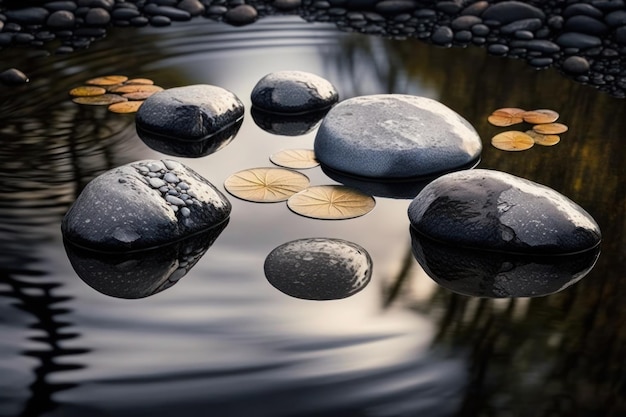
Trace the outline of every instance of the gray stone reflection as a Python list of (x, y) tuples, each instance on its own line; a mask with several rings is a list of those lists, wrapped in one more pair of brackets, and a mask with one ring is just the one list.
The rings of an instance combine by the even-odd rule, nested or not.
[(346, 298), (360, 291), (369, 283), (372, 272), (372, 261), (368, 253), (359, 245), (340, 239), (318, 238), (309, 238), (291, 241), (276, 248), (267, 256), (264, 266), (265, 275), (271, 285), (286, 294), (296, 298), (312, 300), (329, 300)]

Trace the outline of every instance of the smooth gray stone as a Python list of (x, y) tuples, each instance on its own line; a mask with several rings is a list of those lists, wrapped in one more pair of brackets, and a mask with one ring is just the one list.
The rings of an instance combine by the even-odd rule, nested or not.
[(160, 178), (151, 177), (152, 172), (146, 172), (146, 167), (156, 164), (165, 166), (159, 161), (146, 160), (127, 164), (103, 173), (86, 186), (65, 216), (62, 222), (62, 231), (65, 239), (76, 245), (98, 251), (111, 252), (147, 249), (171, 243), (207, 229), (214, 227), (228, 219), (231, 209), (231, 205), (227, 198), (207, 180), (182, 164), (169, 160), (168, 167), (161, 176), (172, 173), (189, 185), (198, 203), (189, 207), (190, 212), (188, 216), (178, 213), (177, 204), (184, 203), (179, 199), (168, 202), (168, 195), (153, 187), (150, 182)]
[(302, 71), (279, 71), (268, 74), (258, 81), (251, 93), (251, 103), (257, 108), (271, 113), (288, 114), (308, 113), (323, 110), (338, 102), (338, 94), (336, 88), (327, 80), (317, 75)]
[(138, 127), (150, 132), (168, 136), (183, 140), (202, 140), (225, 129), (240, 120), (244, 114), (244, 105), (233, 93), (220, 87), (209, 85), (191, 85), (182, 87), (173, 88), (158, 92), (149, 97), (140, 108), (136, 115), (136, 122)]
[(601, 240), (601, 232), (595, 220), (580, 206), (551, 188), (499, 171), (476, 169), (443, 175), (426, 186), (409, 205), (408, 214), (411, 226), (420, 233), (434, 240), (463, 247), (512, 253), (521, 253), (551, 255), (581, 252), (597, 247)]
[(537, 18), (543, 21), (545, 18), (545, 13), (540, 9), (524, 2), (516, 1), (504, 1), (490, 5), (482, 14), (481, 17), (484, 21), (493, 20), (499, 22), (503, 25), (523, 19)]
[(334, 106), (322, 121), (314, 142), (315, 154), (321, 163), (332, 169), (359, 176), (386, 179), (411, 178), (429, 175), (459, 168), (477, 159), (482, 149), (481, 140), (473, 126), (454, 111), (437, 101), (423, 97), (397, 94), (383, 94), (351, 98)]

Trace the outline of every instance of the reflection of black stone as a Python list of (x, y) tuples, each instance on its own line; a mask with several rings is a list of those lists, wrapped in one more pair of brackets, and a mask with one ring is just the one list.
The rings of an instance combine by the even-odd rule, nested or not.
[(240, 118), (239, 120), (223, 129), (213, 134), (197, 140), (187, 140), (148, 131), (142, 128), (137, 125), (137, 134), (147, 146), (152, 149), (167, 155), (180, 157), (195, 158), (203, 157), (216, 152), (230, 143), (235, 137), (244, 119)]
[(534, 297), (548, 295), (562, 290), (583, 278), (593, 267), (600, 254), (599, 247), (581, 253), (569, 255), (545, 256), (513, 254), (453, 247), (422, 236), (411, 227), (412, 249), (414, 256), (427, 274), (440, 285), (454, 292), (465, 295), (492, 298), (521, 297)]
[[(386, 180), (378, 178), (359, 177), (351, 174), (335, 170), (321, 163), (322, 171), (330, 178), (340, 183), (364, 192), (366, 194), (379, 197), (401, 199), (412, 199), (429, 183), (440, 176), (452, 171), (444, 171), (436, 174), (420, 177), (403, 179), (392, 179)], [(480, 158), (460, 167), (453, 171), (473, 169), (479, 164)]]
[(127, 253), (113, 253), (99, 252), (79, 247), (64, 239), (67, 255), (77, 275), (92, 288), (106, 295), (119, 298), (133, 299), (151, 296), (172, 286), (192, 268), (210, 247), (228, 224), (228, 219), (222, 223), (201, 233), (159, 248)]
[(256, 125), (265, 131), (273, 134), (285, 136), (298, 136), (303, 135), (313, 130), (324, 116), (328, 113), (331, 107), (318, 111), (294, 115), (290, 115), (270, 113), (252, 105), (251, 111), (251, 115)]
[(372, 262), (368, 253), (361, 247), (351, 242), (339, 239), (315, 238), (308, 238), (291, 241), (276, 248), (267, 256), (264, 265), (265, 274), (270, 284), (282, 292), (296, 298), (312, 300), (329, 300), (346, 298), (359, 292), (369, 283), (372, 271)]

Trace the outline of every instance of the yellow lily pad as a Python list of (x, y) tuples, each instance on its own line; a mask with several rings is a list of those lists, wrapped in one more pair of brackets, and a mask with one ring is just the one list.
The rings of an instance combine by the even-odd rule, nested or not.
[(130, 84), (149, 85), (153, 85), (154, 83), (154, 81), (146, 78), (133, 78), (135, 79), (130, 79), (126, 81), (125, 80), (125, 84)]
[(119, 95), (115, 94), (104, 94), (102, 95), (94, 96), (76, 97), (71, 100), (77, 104), (90, 105), (110, 105), (114, 103), (123, 102), (127, 101), (127, 99)]
[(154, 85), (130, 84), (125, 84), (120, 86), (113, 88), (109, 91), (113, 93), (123, 94), (127, 93), (150, 92), (156, 92), (164, 90), (162, 87)]
[(138, 92), (128, 93), (122, 94), (122, 97), (126, 98), (129, 100), (142, 100), (142, 101), (146, 99), (152, 95), (156, 93), (156, 91), (144, 91), (142, 92)]
[(123, 101), (125, 102), (120, 102), (109, 105), (108, 110), (115, 113), (133, 113), (137, 112), (139, 108), (143, 103), (143, 101)]
[(306, 175), (289, 169), (273, 167), (267, 167), (265, 168), (256, 168), (240, 171), (227, 178), (224, 184), (225, 189), (231, 194), (236, 197), (244, 200), (256, 202), (275, 202), (284, 201), (296, 193), (305, 189), (310, 183), (309, 179)]
[(527, 134), (519, 131), (508, 131), (497, 134), (491, 139), (491, 144), (498, 149), (508, 151), (521, 151), (529, 149), (534, 145), (534, 139)]
[(306, 169), (315, 167), (319, 165), (319, 161), (316, 159), (314, 151), (311, 149), (284, 149), (270, 156), (270, 161), (279, 166), (295, 169)]
[(557, 135), (547, 134), (549, 135), (539, 133), (533, 130), (527, 130), (526, 134), (533, 138), (535, 144), (545, 146), (551, 146), (555, 145), (560, 142), (560, 137)]
[(569, 129), (567, 126), (561, 123), (549, 123), (545, 124), (540, 124), (533, 126), (533, 130), (541, 134), (560, 134), (565, 132)]
[(82, 86), (71, 89), (69, 92), (70, 95), (74, 97), (80, 97), (95, 96), (102, 95), (106, 93), (106, 89), (98, 86)]
[(103, 86), (108, 86), (122, 83), (128, 80), (128, 77), (121, 75), (106, 75), (108, 76), (103, 76), (90, 79), (86, 81), (86, 84), (92, 85)]
[(538, 109), (523, 113), (523, 118), (525, 122), (533, 124), (542, 124), (555, 122), (559, 117), (559, 113), (553, 110), (547, 109)]
[(509, 126), (523, 122), (522, 114), (524, 114), (525, 110), (518, 108), (501, 108), (494, 111), (488, 118), (489, 123), (496, 126), (500, 127), (504, 127)]
[(332, 220), (348, 219), (362, 216), (368, 213), (375, 207), (376, 203), (375, 199), (371, 196), (349, 187), (338, 185), (322, 185), (310, 187), (297, 193), (290, 197), (287, 202), (289, 209), (298, 214), (307, 217), (319, 219)]

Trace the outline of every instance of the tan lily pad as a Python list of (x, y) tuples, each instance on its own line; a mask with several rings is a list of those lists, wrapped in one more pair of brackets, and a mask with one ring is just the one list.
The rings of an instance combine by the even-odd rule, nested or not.
[(288, 207), (294, 212), (300, 215), (311, 218), (331, 220), (349, 219), (365, 215), (373, 209), (376, 203), (374, 198), (355, 189), (349, 187), (338, 185), (323, 185), (310, 187), (290, 197), (287, 202)]
[(105, 94), (97, 96), (76, 97), (71, 100), (77, 104), (90, 105), (110, 105), (115, 103), (124, 102), (128, 100), (120, 95), (114, 94)]
[(533, 139), (535, 144), (545, 146), (551, 146), (555, 145), (560, 142), (560, 137), (557, 135), (550, 135), (552, 134), (545, 135), (537, 132), (533, 130), (529, 130), (525, 132)]
[(498, 134), (493, 137), (491, 141), (491, 144), (498, 149), (508, 151), (521, 151), (529, 149), (534, 145), (534, 141), (532, 137), (525, 133), (518, 131), (507, 131)]
[(522, 114), (526, 111), (519, 108), (501, 108), (494, 111), (488, 118), (489, 123), (496, 126), (500, 127), (504, 127), (509, 126), (523, 122)]
[(139, 108), (143, 103), (143, 101), (123, 101), (125, 102), (120, 102), (109, 105), (108, 110), (115, 113), (133, 113), (137, 112)]
[(122, 97), (126, 98), (129, 100), (140, 100), (142, 101), (146, 99), (152, 95), (156, 93), (156, 91), (146, 91), (144, 92), (138, 92), (128, 93), (122, 94)]
[(85, 82), (90, 85), (104, 86), (108, 86), (123, 83), (128, 80), (128, 77), (121, 75), (110, 75), (106, 76), (103, 76), (90, 79)]
[(538, 109), (523, 113), (523, 118), (525, 122), (533, 124), (538, 124), (551, 123), (556, 121), (559, 117), (559, 113), (553, 110), (547, 109)]
[(125, 84), (130, 84), (149, 85), (153, 85), (154, 83), (154, 81), (146, 78), (133, 78), (135, 79), (130, 79), (125, 82)]
[(71, 89), (69, 92), (70, 95), (74, 97), (80, 97), (95, 96), (102, 95), (106, 93), (106, 89), (98, 86), (82, 86)]
[(315, 167), (319, 165), (319, 161), (316, 159), (314, 151), (311, 149), (284, 149), (270, 156), (270, 161), (279, 166), (295, 169), (306, 169)]
[(268, 167), (264, 168), (256, 168), (240, 171), (227, 178), (224, 184), (225, 189), (234, 196), (244, 200), (256, 202), (275, 202), (284, 201), (296, 193), (305, 189), (310, 183), (309, 179), (306, 175), (289, 169), (273, 167)]
[(567, 126), (561, 123), (549, 123), (545, 124), (540, 124), (533, 126), (533, 130), (541, 134), (560, 134), (565, 132), (569, 129)]
[(129, 84), (125, 84), (118, 87), (113, 88), (108, 91), (115, 93), (122, 94), (127, 93), (150, 92), (156, 92), (164, 90), (162, 87), (154, 85), (145, 85), (137, 84), (133, 85), (133, 84), (127, 85)]

